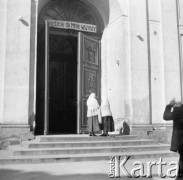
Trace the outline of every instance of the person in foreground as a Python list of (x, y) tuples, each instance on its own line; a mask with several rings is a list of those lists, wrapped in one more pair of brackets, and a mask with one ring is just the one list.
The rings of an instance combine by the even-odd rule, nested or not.
[(100, 130), (99, 125), (98, 116), (100, 113), (100, 107), (97, 101), (95, 93), (91, 93), (88, 99), (87, 100), (87, 109), (88, 107), (87, 111), (88, 125), (89, 136), (96, 136), (95, 132)]
[(172, 139), (171, 146), (170, 150), (176, 152), (178, 152), (180, 156), (179, 159), (179, 168), (178, 172), (177, 177), (182, 177), (183, 179), (183, 104), (180, 102), (176, 102), (174, 97), (166, 107), (163, 116), (164, 120), (168, 121), (169, 120), (173, 120), (173, 126)]
[(108, 99), (109, 98), (107, 98), (103, 100), (101, 106), (101, 112), (102, 120), (102, 124), (103, 134), (102, 132), (101, 136), (109, 136), (108, 132), (110, 132), (114, 131), (114, 123), (111, 111), (110, 106)]

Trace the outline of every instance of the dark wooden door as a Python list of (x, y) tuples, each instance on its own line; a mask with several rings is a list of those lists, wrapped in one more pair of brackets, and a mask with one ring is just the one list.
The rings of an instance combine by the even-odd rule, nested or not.
[(77, 132), (79, 133), (83, 133), (87, 132), (87, 109), (86, 102), (89, 95), (93, 92), (96, 94), (98, 102), (100, 103), (100, 98), (101, 80), (100, 69), (101, 65), (100, 58), (100, 41), (96, 39), (90, 37), (80, 32), (79, 31), (78, 40), (78, 96), (78, 119)]

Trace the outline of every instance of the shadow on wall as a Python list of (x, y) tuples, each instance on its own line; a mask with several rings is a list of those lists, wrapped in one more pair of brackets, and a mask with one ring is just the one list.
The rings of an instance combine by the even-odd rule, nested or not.
[(19, 17), (19, 21), (21, 21), (23, 25), (28, 26), (29, 26), (29, 24), (25, 19), (24, 21), (23, 17)]

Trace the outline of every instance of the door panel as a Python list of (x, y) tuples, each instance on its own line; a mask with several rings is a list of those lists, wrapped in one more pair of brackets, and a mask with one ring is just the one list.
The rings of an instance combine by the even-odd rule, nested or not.
[(99, 40), (94, 39), (83, 34), (83, 33), (79, 32), (78, 39), (78, 91), (78, 133), (87, 132), (87, 118), (86, 116), (87, 112), (87, 108), (86, 103), (88, 97), (93, 91), (96, 95), (99, 102), (100, 100), (100, 44)]

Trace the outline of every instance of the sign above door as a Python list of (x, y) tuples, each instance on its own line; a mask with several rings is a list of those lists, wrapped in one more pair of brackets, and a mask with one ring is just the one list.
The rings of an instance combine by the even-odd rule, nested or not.
[(81, 23), (69, 21), (65, 21), (51, 20), (47, 20), (49, 28), (50, 27), (65, 29), (73, 29), (78, 31), (82, 31), (95, 33), (97, 32), (97, 28), (96, 25), (88, 24)]

